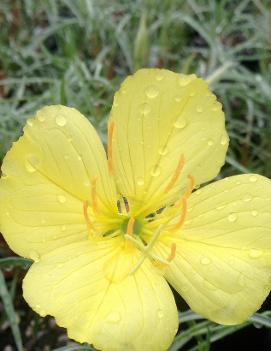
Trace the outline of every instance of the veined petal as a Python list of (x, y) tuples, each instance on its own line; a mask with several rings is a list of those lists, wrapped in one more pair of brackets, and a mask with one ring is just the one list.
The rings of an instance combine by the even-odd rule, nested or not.
[(12, 249), (20, 255), (37, 259), (40, 254), (65, 244), (86, 238), (87, 234), (86, 225), (83, 214), (83, 201), (88, 200), (91, 206), (91, 182), (96, 178), (97, 206), (106, 213), (110, 213), (115, 205), (115, 190), (113, 182), (108, 176), (107, 162), (104, 149), (94, 129), (88, 121), (75, 109), (62, 106), (49, 106), (38, 111), (36, 117), (28, 121), (24, 130), (24, 134), (12, 147), (5, 157), (2, 168), (3, 175), (0, 181), (0, 226), (5, 238)]
[(189, 201), (189, 210), (184, 226), (175, 237), (171, 238), (177, 245), (177, 251), (176, 256), (167, 271), (166, 278), (185, 299), (193, 310), (209, 319), (222, 324), (235, 324), (242, 323), (258, 310), (270, 291), (271, 285), (271, 181), (264, 177), (250, 174), (230, 177), (207, 186), (193, 193)]
[(228, 145), (228, 137), (224, 127), (224, 115), (221, 109), (221, 104), (217, 102), (216, 97), (210, 92), (206, 83), (194, 75), (188, 76), (174, 73), (167, 70), (151, 69), (142, 69), (126, 79), (115, 96), (110, 116), (109, 128), (113, 126), (112, 140), (113, 170), (117, 185), (121, 193), (129, 199), (133, 206), (138, 208), (133, 211), (149, 213), (163, 205), (174, 202), (180, 195), (187, 185), (187, 177), (190, 173), (194, 178), (196, 185), (208, 181), (217, 175), (224, 162), (226, 152)]
[[(125, 260), (128, 266), (137, 262), (139, 254), (136, 250), (122, 245), (123, 241), (119, 237), (115, 239), (77, 243), (61, 248), (43, 256), (40, 262), (33, 265), (24, 280), (23, 289), (25, 298), (32, 308), (42, 315), (48, 314), (56, 317), (57, 323), (61, 326), (67, 328), (69, 337), (81, 342), (87, 342), (104, 351), (121, 351), (128, 350), (139, 351), (144, 350), (163, 351), (167, 349), (172, 341), (177, 329), (178, 324), (177, 311), (173, 296), (164, 278), (158, 274), (150, 262), (146, 261), (134, 275), (127, 275), (125, 265), (116, 263), (118, 259)], [(108, 259), (115, 268), (114, 275), (123, 279), (111, 280), (107, 273)]]

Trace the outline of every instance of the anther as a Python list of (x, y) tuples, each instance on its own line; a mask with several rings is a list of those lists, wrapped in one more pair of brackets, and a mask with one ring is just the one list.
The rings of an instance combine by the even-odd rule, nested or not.
[(107, 150), (108, 158), (108, 164), (109, 174), (112, 175), (113, 166), (112, 163), (113, 157), (112, 159), (113, 154), (112, 156), (113, 139), (113, 135), (115, 124), (113, 121), (110, 121), (108, 127), (108, 146)]
[(171, 251), (167, 259), (168, 262), (170, 262), (175, 258), (176, 254), (176, 243), (172, 243), (171, 247)]
[(185, 162), (183, 153), (180, 157), (178, 163), (178, 164), (172, 177), (170, 181), (164, 191), (166, 193), (171, 189), (172, 189), (178, 178), (184, 166), (184, 162)]
[(96, 177), (94, 178), (93, 179), (91, 183), (91, 192), (92, 206), (93, 210), (96, 214), (99, 213), (98, 205), (97, 201), (97, 197), (96, 186), (97, 179)]
[(127, 213), (129, 213), (130, 208), (129, 210), (129, 204), (127, 198), (123, 196), (123, 198), (122, 196), (125, 207)]
[(119, 215), (120, 214), (122, 213), (121, 203), (120, 200), (117, 200), (117, 206)]
[(187, 210), (187, 199), (188, 198), (184, 197), (182, 199), (182, 210), (179, 221), (177, 223), (172, 229), (175, 230), (179, 229), (183, 224), (184, 222)]
[(133, 217), (131, 217), (128, 222), (127, 227), (127, 233), (125, 234), (132, 235), (133, 233), (133, 232), (135, 220)]
[(93, 225), (88, 215), (88, 211), (87, 211), (89, 206), (88, 201), (84, 201), (83, 206), (83, 212), (85, 220), (87, 225), (88, 231), (91, 231), (93, 229)]

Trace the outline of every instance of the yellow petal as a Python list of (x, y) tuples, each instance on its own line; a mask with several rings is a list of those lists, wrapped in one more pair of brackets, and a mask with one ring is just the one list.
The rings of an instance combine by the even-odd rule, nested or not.
[(33, 265), (25, 277), (23, 286), (24, 296), (33, 309), (43, 316), (48, 314), (56, 317), (57, 323), (61, 326), (67, 328), (69, 337), (81, 342), (87, 342), (104, 351), (121, 351), (128, 350), (139, 351), (144, 350), (163, 351), (167, 349), (172, 341), (177, 329), (178, 324), (177, 311), (172, 294), (164, 278), (156, 272), (150, 263), (146, 261), (134, 275), (122, 275), (125, 268), (122, 264), (115, 265), (117, 275), (124, 278), (117, 281), (109, 280), (104, 267), (109, 259), (113, 265), (116, 258), (126, 254), (126, 260), (136, 264), (139, 255), (135, 249), (127, 255), (126, 248), (121, 245), (121, 239), (117, 238), (92, 242), (87, 241), (70, 245), (56, 250), (43, 256), (40, 262)]
[(39, 255), (55, 248), (86, 237), (86, 225), (83, 214), (83, 201), (88, 200), (91, 204), (91, 182), (96, 177), (98, 204), (101, 210), (109, 212), (115, 207), (114, 200), (115, 192), (114, 185), (108, 175), (108, 167), (104, 149), (95, 131), (87, 119), (74, 109), (62, 106), (48, 106), (39, 111), (35, 118), (28, 121), (24, 130), (24, 134), (12, 147), (5, 157), (2, 168), (3, 176), (0, 181), (0, 220), (1, 230), (10, 246), (14, 251), (23, 256), (37, 260)]
[(260, 175), (247, 175), (230, 177), (207, 186), (193, 193), (189, 201), (189, 209), (184, 227), (179, 232), (177, 236), (170, 239), (177, 243), (177, 254), (170, 266), (166, 276), (168, 280), (185, 299), (193, 310), (206, 317), (218, 323), (225, 324), (235, 324), (242, 323), (258, 310), (270, 291), (271, 285), (271, 181)]
[[(109, 126), (114, 124), (112, 141), (113, 169), (118, 188), (123, 195), (127, 197), (134, 206), (145, 205), (139, 211), (147, 213), (166, 203), (170, 203), (180, 196), (180, 191), (187, 187), (187, 175), (191, 174), (195, 178), (196, 184), (204, 183), (216, 176), (224, 162), (226, 152), (228, 145), (228, 138), (224, 126), (224, 115), (221, 109), (221, 104), (216, 101), (216, 97), (210, 92), (206, 83), (194, 75), (187, 76), (174, 73), (167, 70), (151, 69), (142, 69), (125, 80), (115, 96), (110, 118)], [(183, 156), (185, 161), (183, 169), (180, 173), (180, 162)]]

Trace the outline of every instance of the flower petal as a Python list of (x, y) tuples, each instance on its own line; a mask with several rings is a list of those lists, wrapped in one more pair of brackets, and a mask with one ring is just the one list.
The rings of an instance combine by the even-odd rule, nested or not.
[[(33, 265), (25, 277), (23, 285), (24, 297), (33, 309), (43, 316), (47, 314), (55, 316), (58, 324), (68, 329), (68, 336), (80, 342), (87, 342), (104, 351), (144, 350), (163, 351), (167, 349), (172, 341), (178, 326), (177, 311), (172, 293), (165, 280), (147, 260), (134, 275), (122, 275), (126, 265), (118, 264), (117, 258), (121, 257), (121, 262), (125, 261), (136, 264), (138, 257), (138, 253), (135, 249), (131, 251), (121, 245), (121, 238), (90, 242), (90, 240), (80, 243), (76, 243), (56, 250), (43, 256), (40, 262)], [(105, 268), (109, 259), (115, 267), (115, 273), (123, 279), (115, 280), (108, 279)]]
[(230, 177), (207, 186), (193, 193), (189, 201), (189, 211), (183, 228), (176, 237), (171, 239), (177, 243), (177, 254), (167, 273), (166, 278), (185, 299), (193, 310), (218, 323), (225, 324), (235, 324), (242, 323), (258, 310), (270, 291), (271, 285), (271, 181), (260, 175), (248, 175)]
[(88, 200), (91, 204), (91, 180), (96, 177), (98, 205), (103, 210), (109, 212), (113, 210), (115, 189), (112, 181), (108, 176), (107, 162), (104, 149), (95, 131), (87, 119), (74, 109), (62, 106), (48, 106), (37, 112), (36, 117), (28, 121), (24, 130), (24, 134), (12, 147), (5, 157), (2, 168), (3, 176), (0, 182), (0, 216), (1, 230), (10, 246), (14, 251), (23, 256), (35, 259), (40, 254), (49, 251), (54, 248), (86, 237), (87, 233), (83, 213), (83, 201)]
[[(174, 73), (167, 70), (151, 69), (142, 69), (125, 80), (115, 96), (109, 123), (109, 129), (114, 125), (112, 136), (113, 170), (120, 192), (130, 200), (136, 208), (145, 205), (139, 210), (147, 213), (175, 200), (180, 196), (180, 191), (185, 189), (187, 185), (187, 177), (190, 173), (195, 179), (196, 184), (200, 184), (209, 180), (216, 176), (224, 162), (228, 143), (228, 138), (224, 126), (224, 115), (221, 109), (221, 104), (216, 101), (216, 97), (210, 92), (206, 83), (194, 75), (187, 76)], [(183, 157), (184, 159), (184, 166), (181, 172)]]

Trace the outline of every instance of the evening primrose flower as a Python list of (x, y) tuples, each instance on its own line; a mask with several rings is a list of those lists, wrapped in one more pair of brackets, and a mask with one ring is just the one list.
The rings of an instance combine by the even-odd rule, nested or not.
[(81, 342), (87, 342), (104, 351), (164, 351), (170, 346), (178, 327), (177, 309), (168, 282), (180, 293), (194, 311), (215, 322), (227, 325), (242, 323), (259, 308), (270, 291), (271, 278), (271, 182), (267, 178), (252, 174), (229, 177), (198, 189), (200, 185), (215, 177), (224, 163), (228, 142), (221, 105), (203, 80), (193, 75), (183, 75), (160, 69), (143, 69), (126, 79), (115, 96), (108, 124), (108, 146), (107, 155), (92, 125), (77, 110), (60, 105), (43, 107), (26, 125), (23, 136), (12, 147), (4, 159), (0, 187), (0, 217), (1, 229), (10, 247), (18, 254), (34, 261), (23, 282), (24, 299), (40, 316), (53, 315), (60, 326), (67, 328), (69, 337)]

